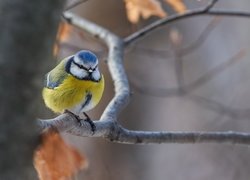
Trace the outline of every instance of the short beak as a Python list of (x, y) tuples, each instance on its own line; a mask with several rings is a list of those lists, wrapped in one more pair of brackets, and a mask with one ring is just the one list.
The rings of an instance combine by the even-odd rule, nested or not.
[(94, 71), (91, 69), (89, 69), (88, 72), (91, 73)]

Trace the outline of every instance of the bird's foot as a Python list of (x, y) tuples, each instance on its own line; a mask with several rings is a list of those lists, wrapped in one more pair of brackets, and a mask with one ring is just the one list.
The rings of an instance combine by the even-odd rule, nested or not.
[(86, 119), (83, 120), (87, 122), (88, 122), (91, 127), (92, 134), (94, 134), (96, 130), (96, 127), (94, 123), (91, 119), (86, 118)]
[(79, 124), (79, 126), (84, 126), (84, 122), (82, 121), (88, 122), (91, 127), (92, 134), (94, 134), (96, 129), (96, 127), (94, 123), (86, 113), (82, 113), (85, 115), (86, 119), (82, 119), (77, 115), (68, 110), (65, 110), (64, 113), (67, 113), (75, 117), (77, 120)]
[(79, 121), (81, 120), (79, 116), (70, 111), (66, 109), (65, 111), (64, 109), (64, 113), (67, 113), (73, 116)]
[(88, 115), (84, 112), (83, 114), (85, 115), (86, 119), (83, 120), (87, 122), (90, 124), (92, 133), (94, 134), (96, 130), (96, 127), (94, 123)]

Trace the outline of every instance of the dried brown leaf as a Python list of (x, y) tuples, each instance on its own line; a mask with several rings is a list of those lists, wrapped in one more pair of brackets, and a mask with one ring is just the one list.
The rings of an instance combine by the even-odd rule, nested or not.
[(61, 42), (66, 41), (69, 37), (70, 34), (72, 30), (72, 27), (69, 23), (65, 22), (61, 22), (59, 26), (57, 36), (57, 40)]
[(39, 176), (39, 180), (66, 180), (71, 179), (72, 176), (80, 170), (85, 168), (87, 166), (87, 162), (84, 156), (80, 155), (78, 151), (72, 147), (66, 144), (61, 137), (57, 132), (47, 132), (42, 135), (42, 144), (38, 148), (34, 155), (34, 164)]
[(56, 58), (59, 52), (59, 43), (57, 41), (54, 45), (53, 50), (53, 54)]
[(56, 38), (56, 44), (55, 42), (53, 52), (54, 56), (58, 56), (57, 55), (59, 51), (59, 45), (62, 41), (63, 42), (67, 41), (69, 37), (71, 32), (72, 32), (72, 26), (69, 24), (65, 22), (61, 22), (59, 25), (59, 26)]
[(145, 20), (151, 16), (165, 17), (167, 15), (165, 11), (163, 10), (159, 1), (157, 0), (125, 0), (126, 9), (128, 18), (131, 23), (137, 23), (139, 20), (141, 15)]
[(184, 13), (186, 10), (187, 9), (184, 3), (183, 4), (183, 0), (165, 0), (176, 12), (180, 13)]

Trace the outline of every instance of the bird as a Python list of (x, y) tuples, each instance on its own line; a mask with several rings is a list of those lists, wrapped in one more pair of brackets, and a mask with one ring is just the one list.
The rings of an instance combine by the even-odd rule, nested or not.
[(90, 118), (85, 112), (94, 108), (99, 102), (102, 96), (104, 89), (105, 82), (104, 81), (104, 77), (101, 73), (98, 68), (98, 59), (96, 55), (92, 52), (88, 50), (82, 50), (72, 55), (65, 58), (53, 69), (45, 75), (45, 80), (44, 87), (42, 91), (42, 94), (45, 105), (55, 113), (72, 113), (81, 123), (80, 115), (83, 114), (87, 118), (83, 121), (87, 121), (90, 125), (93, 132), (94, 132), (96, 128), (93, 122)]

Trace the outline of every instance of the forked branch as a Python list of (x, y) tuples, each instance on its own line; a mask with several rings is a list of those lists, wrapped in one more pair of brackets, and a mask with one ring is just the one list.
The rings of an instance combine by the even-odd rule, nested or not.
[(99, 121), (94, 121), (96, 128), (96, 132), (92, 133), (90, 125), (85, 122), (81, 127), (75, 117), (69, 114), (63, 114), (53, 119), (45, 120), (39, 120), (38, 122), (41, 129), (56, 129), (61, 132), (67, 132), (74, 135), (89, 137), (103, 137), (111, 141), (122, 143), (137, 144), (160, 143), (215, 143), (250, 144), (250, 133), (236, 132), (229, 131), (227, 132), (171, 132), (161, 131), (157, 132), (145, 131), (133, 131), (123, 128), (117, 121), (120, 111), (125, 107), (129, 100), (130, 92), (128, 81), (123, 64), (123, 60), (124, 44), (128, 45), (147, 34), (149, 34), (155, 29), (169, 23), (177, 20), (199, 15), (216, 15), (231, 16), (250, 17), (250, 12), (241, 12), (221, 10), (211, 10), (218, 0), (212, 0), (206, 7), (194, 10), (181, 14), (172, 16), (159, 20), (127, 37), (124, 40), (108, 30), (67, 11), (64, 15), (68, 22), (86, 32), (103, 41), (109, 49), (108, 62), (107, 60), (109, 71), (114, 82), (115, 94), (113, 98), (104, 111)]

